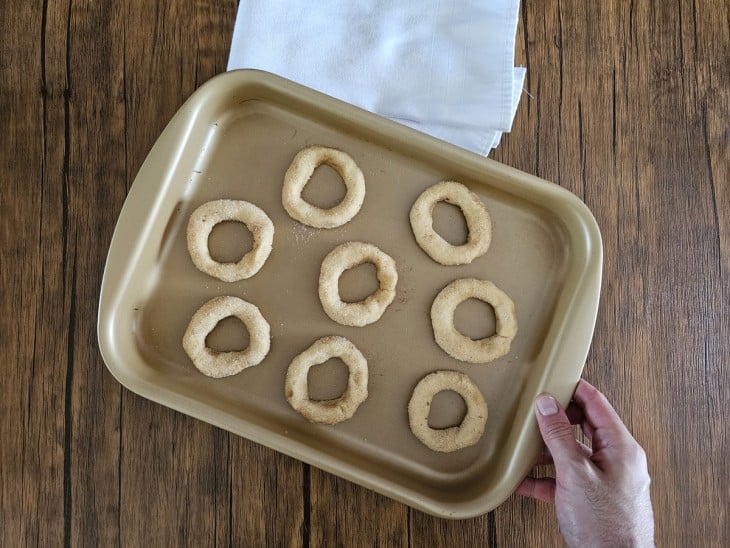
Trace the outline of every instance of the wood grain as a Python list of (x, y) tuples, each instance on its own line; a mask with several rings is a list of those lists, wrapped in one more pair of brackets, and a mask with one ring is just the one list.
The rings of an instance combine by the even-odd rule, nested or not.
[[(97, 350), (95, 329), (99, 287), (107, 248), (128, 188), (157, 136), (191, 91), (225, 68), (236, 9), (235, 0), (92, 2), (87, 0), (39, 0), (0, 5), (0, 122), (2, 129), (0, 196), (0, 355), (4, 377), (0, 387), (0, 546), (38, 545), (461, 546), (531, 546), (561, 543), (552, 508), (514, 496), (485, 516), (463, 521), (438, 520), (316, 469), (138, 397), (120, 386), (108, 373)], [(730, 6), (723, 0), (694, 0), (689, 2), (544, 0), (522, 0), (516, 60), (529, 68), (526, 88), (513, 129), (492, 157), (565, 186), (588, 203), (602, 229), (605, 257), (602, 302), (585, 376), (608, 395), (649, 456), (658, 546), (721, 545), (730, 535), (725, 501), (730, 488), (727, 460), (730, 389), (730, 172)]]

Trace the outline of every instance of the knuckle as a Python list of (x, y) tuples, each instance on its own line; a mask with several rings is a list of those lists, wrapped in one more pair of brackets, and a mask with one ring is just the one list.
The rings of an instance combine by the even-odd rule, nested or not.
[(645, 450), (636, 442), (634, 441), (626, 445), (623, 448), (620, 459), (624, 465), (634, 468), (644, 470), (648, 468), (647, 456)]
[(551, 440), (574, 439), (573, 432), (571, 428), (561, 422), (551, 422), (543, 425), (542, 430), (543, 435), (546, 440)]
[(591, 385), (586, 385), (584, 389), (584, 399), (587, 401), (592, 401), (601, 398), (602, 394), (597, 388)]

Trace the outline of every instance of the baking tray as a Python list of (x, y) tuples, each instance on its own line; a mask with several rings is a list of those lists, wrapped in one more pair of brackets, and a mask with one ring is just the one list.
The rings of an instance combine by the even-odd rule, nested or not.
[[(506, 499), (532, 466), (541, 444), (532, 409), (534, 396), (546, 389), (566, 405), (580, 376), (592, 335), (598, 306), (602, 261), (601, 237), (591, 213), (577, 197), (555, 185), (468, 152), (273, 75), (249, 69), (218, 75), (195, 92), (168, 124), (139, 171), (119, 217), (107, 259), (100, 295), (98, 338), (105, 364), (120, 383), (142, 396), (262, 444), (432, 514), (463, 519), (489, 511)], [(515, 300), (519, 330), (508, 355), (489, 364), (468, 364), (451, 358), (435, 344), (428, 311), (435, 296), (449, 281), (466, 277), (489, 279)], [(199, 204), (221, 198), (248, 200), (266, 211), (276, 227), (272, 254), (260, 272), (248, 280), (226, 284), (197, 271), (188, 256), (185, 233), (188, 217)], [(288, 406), (283, 389), (286, 370), (293, 357), (325, 334), (349, 337), (367, 358), (370, 372), (369, 396), (352, 419), (333, 426), (310, 424)], [(359, 215), (340, 229), (314, 229), (292, 221), (281, 205), (282, 178), (295, 153), (313, 143), (348, 151), (366, 176), (367, 194)], [(232, 377), (216, 380), (199, 374), (182, 349), (181, 340), (188, 321), (200, 305), (218, 295), (236, 295), (257, 305), (271, 325), (273, 347), (263, 363)], [(396, 298), (379, 321), (366, 327), (344, 327), (327, 318), (317, 297), (317, 284), (320, 262), (335, 245), (352, 239), (374, 243), (395, 259), (399, 275)], [(410, 229), (408, 211), (422, 190), (442, 180), (459, 180), (482, 198), (492, 216), (493, 236), (490, 251), (467, 266), (436, 265), (418, 246)], [(490, 408), (485, 433), (476, 445), (448, 454), (432, 452), (411, 435), (406, 406), (416, 382), (438, 368), (466, 372), (478, 384)], [(243, 226), (225, 222), (210, 235), (211, 252), (221, 260), (237, 260), (252, 240)], [(335, 398), (346, 382), (346, 368), (331, 360), (310, 373), (310, 393), (315, 398)], [(456, 310), (456, 326), (473, 339), (487, 335), (494, 322), (486, 305), (468, 300)], [(305, 199), (329, 208), (345, 193), (331, 168), (321, 167), (305, 190)], [(375, 289), (374, 268), (362, 265), (343, 275), (340, 285), (343, 298), (353, 300)], [(438, 428), (457, 423), (465, 407), (457, 395), (445, 391), (434, 400), (430, 421)], [(465, 224), (457, 208), (443, 204), (436, 207), (433, 225), (454, 244), (465, 238)], [(222, 351), (245, 345), (245, 330), (228, 318), (209, 336), (209, 343)]]

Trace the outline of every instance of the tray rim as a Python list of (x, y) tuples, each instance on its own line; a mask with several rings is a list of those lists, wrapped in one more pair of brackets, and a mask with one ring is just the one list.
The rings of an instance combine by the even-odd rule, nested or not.
[[(257, 70), (245, 69), (219, 74), (198, 88), (180, 108), (162, 132), (148, 154), (131, 186), (119, 216), (106, 259), (99, 297), (97, 336), (102, 357), (107, 368), (115, 379), (128, 389), (155, 402), (236, 434), (438, 517), (456, 519), (464, 519), (483, 514), (499, 505), (510, 496), (515, 476), (523, 477), (532, 466), (512, 466), (494, 489), (475, 498), (458, 502), (437, 500), (339, 460), (308, 445), (276, 433), (177, 392), (130, 374), (116, 363), (114, 357), (115, 310), (124, 286), (125, 263), (133, 264), (133, 242), (143, 236), (144, 229), (135, 231), (139, 238), (123, 238), (124, 227), (153, 222), (143, 212), (155, 209), (153, 202), (141, 211), (132, 207), (149, 194), (149, 188), (139, 183), (159, 171), (163, 181), (156, 194), (165, 195), (165, 170), (158, 169), (160, 158), (179, 160), (202, 107), (211, 100), (232, 91), (265, 89), (292, 103), (303, 104), (354, 125), (385, 142), (395, 140), (408, 143), (407, 147), (440, 158), (458, 162), (469, 169), (494, 175), (496, 187), (535, 203), (541, 197), (550, 199), (555, 207), (550, 208), (561, 221), (577, 257), (566, 272), (565, 285), (574, 282), (576, 287), (569, 302), (561, 296), (549, 329), (565, 332), (564, 325), (569, 323), (568, 310), (581, 319), (586, 338), (570, 332), (551, 348), (552, 362), (557, 364), (536, 381), (539, 387), (554, 394), (563, 405), (567, 404), (581, 375), (592, 338), (599, 304), (603, 254), (599, 228), (590, 210), (578, 197), (560, 186), (455, 146), (275, 75)], [(538, 453), (540, 441), (535, 419), (533, 415), (514, 435), (526, 438), (527, 452)], [(580, 303), (573, 302), (580, 286), (591, 296)], [(570, 363), (559, 361), (560, 355), (571, 355)], [(529, 392), (521, 397), (535, 397)]]

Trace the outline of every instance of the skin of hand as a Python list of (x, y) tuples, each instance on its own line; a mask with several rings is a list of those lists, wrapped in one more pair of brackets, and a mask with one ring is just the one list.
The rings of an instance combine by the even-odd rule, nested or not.
[[(539, 428), (547, 448), (537, 464), (554, 464), (555, 478), (526, 478), (517, 489), (518, 494), (554, 504), (560, 529), (567, 544), (573, 547), (614, 546), (654, 546), (654, 521), (650, 495), (650, 480), (645, 452), (633, 437), (604, 395), (586, 381), (581, 380), (568, 407), (565, 411), (553, 396), (543, 393), (535, 399), (535, 411)], [(571, 423), (580, 425), (591, 444), (591, 448), (577, 441)]]

